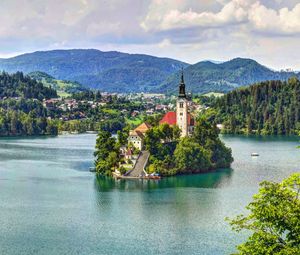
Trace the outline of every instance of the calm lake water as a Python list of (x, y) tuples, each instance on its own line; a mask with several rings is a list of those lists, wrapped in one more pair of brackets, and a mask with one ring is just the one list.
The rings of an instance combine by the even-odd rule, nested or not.
[[(244, 236), (237, 235), (231, 231), (224, 218), (243, 212), (244, 208), (258, 188), (258, 183), (264, 180), (278, 181), (300, 169), (300, 150), (296, 148), (298, 144), (298, 138), (265, 138), (226, 136), (222, 138), (232, 149), (235, 160), (231, 169), (220, 170), (214, 173), (208, 174), (167, 178), (157, 181), (114, 181), (110, 179), (97, 178), (94, 174), (88, 172), (88, 168), (93, 164), (93, 151), (96, 135), (70, 135), (53, 138), (17, 139), (0, 139), (0, 254), (148, 254), (229, 254), (235, 250), (235, 245), (243, 240)], [(249, 157), (252, 152), (257, 152), (261, 155), (256, 158)]]

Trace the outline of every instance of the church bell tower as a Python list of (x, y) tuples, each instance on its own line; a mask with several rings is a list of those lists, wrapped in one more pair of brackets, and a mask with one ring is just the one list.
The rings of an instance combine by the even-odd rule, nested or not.
[(179, 92), (176, 107), (176, 121), (178, 126), (181, 130), (181, 137), (185, 137), (188, 136), (188, 101), (186, 96), (184, 78), (183, 73), (183, 69), (182, 72), (181, 77), (181, 81), (179, 85)]

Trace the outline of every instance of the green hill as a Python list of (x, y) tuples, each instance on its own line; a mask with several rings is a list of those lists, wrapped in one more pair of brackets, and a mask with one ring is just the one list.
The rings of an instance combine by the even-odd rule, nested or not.
[(18, 97), (16, 98), (31, 99), (39, 99), (37, 100), (47, 99), (53, 97), (57, 97), (57, 92), (53, 88), (49, 88), (45, 86), (40, 82), (33, 79), (28, 76), (23, 75), (20, 71), (14, 74), (10, 74), (3, 72), (0, 75), (0, 98), (13, 98)]
[[(184, 71), (186, 85), (188, 90), (191, 92), (196, 93), (221, 92), (222, 93), (231, 91), (238, 87), (252, 84), (258, 82), (269, 80), (286, 80), (292, 76), (297, 75), (292, 72), (280, 72), (274, 71), (250, 59), (237, 58), (235, 59), (221, 63), (213, 63), (209, 61), (200, 62), (196, 64), (188, 66)], [(172, 75), (157, 89), (160, 92), (166, 92), (173, 93), (177, 90), (177, 85), (179, 80), (180, 72)]]
[(241, 88), (233, 91), (217, 99), (214, 107), (215, 111), (210, 110), (217, 123), (224, 123), (225, 131), (231, 133), (266, 134), (294, 134), (300, 131), (300, 81), (296, 78), (290, 78), (289, 80), (284, 82), (280, 81), (269, 81), (256, 84), (246, 88)]
[[(292, 76), (299, 75), (292, 72), (282, 72), (274, 71), (250, 59), (237, 58), (223, 63), (204, 61), (191, 65), (177, 60), (166, 58), (162, 58), (140, 54), (130, 54), (113, 51), (105, 52), (93, 49), (76, 49), (74, 50), (57, 50), (29, 53), (6, 59), (0, 59), (0, 70), (4, 70), (10, 73), (21, 71), (25, 73), (40, 72), (46, 73), (56, 80), (61, 81), (68, 81), (80, 83), (86, 88), (94, 88), (110, 92), (147, 92), (176, 93), (177, 88), (180, 76), (181, 69), (184, 68), (185, 77), (187, 88), (190, 92), (197, 93), (219, 92), (224, 93), (228, 92), (238, 87), (268, 80), (286, 80)], [(57, 86), (65, 92), (65, 88), (70, 89), (79, 85), (67, 84), (58, 84)], [(43, 81), (47, 80), (42, 77)]]
[(36, 71), (37, 72), (32, 72), (28, 74), (31, 78), (36, 80), (42, 83), (46, 86), (54, 89), (57, 90), (59, 96), (63, 96), (65, 97), (73, 93), (74, 93), (86, 90), (82, 85), (77, 82), (58, 80), (44, 72)]
[(105, 91), (126, 92), (149, 91), (154, 87), (159, 85), (171, 74), (176, 72), (182, 68), (187, 66), (188, 64), (175, 60), (166, 58), (160, 58), (152, 56), (139, 54), (130, 54), (112, 51), (113, 52), (104, 52), (92, 49), (76, 50), (58, 50), (29, 53), (7, 59), (0, 59), (0, 69), (10, 72), (22, 71), (28, 73), (37, 71), (44, 72), (60, 80), (76, 81), (87, 87), (100, 89)]

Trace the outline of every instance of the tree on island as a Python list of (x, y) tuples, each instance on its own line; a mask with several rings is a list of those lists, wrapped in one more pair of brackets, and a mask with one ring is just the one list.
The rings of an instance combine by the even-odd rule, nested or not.
[(205, 172), (219, 168), (229, 167), (233, 160), (231, 152), (231, 149), (226, 147), (219, 137), (219, 131), (216, 126), (209, 121), (205, 116), (199, 116), (196, 122), (195, 130), (192, 136), (179, 139), (180, 131), (177, 126), (170, 126), (166, 124), (155, 127), (147, 132), (145, 140), (146, 149), (150, 151), (150, 164), (148, 168), (148, 172), (157, 172), (163, 175), (168, 175)]
[(297, 173), (284, 180), (280, 183), (265, 181), (260, 184), (261, 187), (258, 194), (254, 196), (253, 200), (246, 208), (250, 211), (250, 215), (240, 215), (233, 219), (229, 220), (234, 230), (238, 232), (245, 230), (252, 232), (252, 233), (246, 242), (238, 246), (238, 254), (243, 255), (259, 255), (263, 254), (282, 255), (293, 255), (300, 254), (300, 174)]
[(206, 171), (210, 169), (212, 166), (210, 159), (211, 156), (209, 151), (207, 150), (193, 139), (194, 138), (185, 137), (180, 141), (176, 147), (174, 154), (176, 166), (178, 168), (178, 172), (182, 172), (182, 173)]
[(111, 175), (112, 168), (116, 167), (119, 161), (119, 146), (117, 146), (117, 143), (115, 138), (113, 138), (110, 132), (102, 130), (100, 130), (97, 137), (94, 155), (96, 158), (95, 163), (96, 167), (96, 171), (104, 175)]

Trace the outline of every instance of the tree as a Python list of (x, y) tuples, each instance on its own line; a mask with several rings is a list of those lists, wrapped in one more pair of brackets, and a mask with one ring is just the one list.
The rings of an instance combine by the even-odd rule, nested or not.
[(252, 232), (252, 234), (245, 243), (238, 246), (238, 254), (243, 255), (249, 254), (254, 255), (270, 254), (275, 255), (293, 255), (300, 254), (300, 174), (298, 173), (292, 175), (288, 178), (280, 183), (265, 181), (260, 184), (261, 187), (258, 194), (253, 197), (253, 201), (246, 207), (251, 213), (248, 215), (240, 215), (229, 221), (235, 231), (239, 232), (243, 230), (248, 230)]
[(96, 142), (95, 150), (94, 154), (96, 158), (95, 163), (97, 172), (102, 173), (100, 174), (110, 175), (112, 167), (116, 167), (119, 161), (118, 156), (119, 148), (116, 144), (116, 140), (113, 138), (109, 132), (101, 130), (98, 134)]
[(300, 82), (295, 76), (287, 81), (267, 81), (252, 85), (252, 86), (237, 89), (217, 99), (212, 106), (215, 111), (215, 122), (219, 123), (223, 123), (225, 128), (224, 132), (235, 133), (253, 133), (267, 135), (273, 134), (277, 135), (288, 134), (297, 134), (297, 129), (296, 125), (300, 118)]
[(217, 127), (208, 121), (206, 117), (204, 116), (200, 116), (197, 120), (194, 133), (193, 136), (197, 142), (198, 143), (203, 146), (206, 144), (207, 139), (210, 139), (214, 141), (218, 139), (219, 131)]
[(128, 143), (129, 129), (129, 127), (126, 127), (121, 130), (119, 130), (117, 131), (118, 143), (120, 146), (125, 145)]
[(211, 168), (212, 165), (210, 159), (211, 155), (210, 155), (209, 151), (205, 150), (201, 145), (195, 142), (193, 138), (190, 138), (186, 137), (181, 140), (177, 146), (175, 151), (174, 154), (175, 158), (176, 166), (180, 171), (189, 172), (198, 172), (205, 171)]

